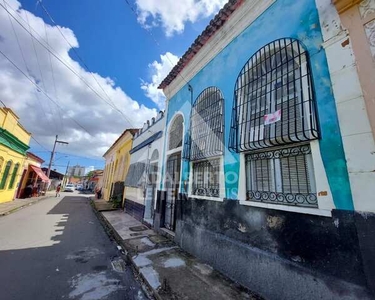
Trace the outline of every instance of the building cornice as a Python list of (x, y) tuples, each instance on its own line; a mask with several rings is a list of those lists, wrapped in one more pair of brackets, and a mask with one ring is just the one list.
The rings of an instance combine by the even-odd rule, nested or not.
[(231, 42), (245, 30), (249, 26), (267, 9), (277, 0), (247, 0), (242, 3), (231, 15), (227, 20), (203, 46), (199, 50), (189, 61), (179, 73), (175, 75), (174, 79), (163, 89), (165, 95), (168, 101), (174, 95), (201, 70), (213, 59)]
[(343, 13), (344, 12), (349, 9), (355, 5), (359, 4), (362, 0), (334, 0), (332, 1), (336, 8), (339, 14)]
[(109, 154), (113, 151), (112, 150), (116, 149), (116, 146), (124, 143), (130, 141), (132, 141), (134, 136), (140, 129), (133, 128), (131, 129), (126, 129), (119, 137), (111, 146), (103, 155), (104, 158)]
[(1, 128), (0, 129), (0, 144), (20, 154), (25, 155), (26, 155), (26, 151), (30, 148), (27, 144), (24, 143), (11, 133), (5, 129)]

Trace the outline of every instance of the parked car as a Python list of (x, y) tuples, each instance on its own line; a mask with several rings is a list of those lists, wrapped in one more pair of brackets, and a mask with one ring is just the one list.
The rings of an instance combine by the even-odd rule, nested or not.
[(64, 189), (64, 192), (74, 192), (74, 185), (72, 184), (67, 184)]
[(76, 189), (76, 190), (80, 190), (78, 191), (83, 190), (83, 185), (81, 184), (77, 184)]

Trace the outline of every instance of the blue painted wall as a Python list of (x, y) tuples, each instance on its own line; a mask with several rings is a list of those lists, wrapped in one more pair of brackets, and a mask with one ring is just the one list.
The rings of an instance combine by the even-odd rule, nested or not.
[[(239, 172), (239, 155), (229, 152), (228, 145), (231, 120), (231, 113), (233, 101), (234, 86), (239, 73), (249, 58), (263, 46), (277, 39), (288, 37), (297, 39), (304, 45), (310, 56), (311, 64), (311, 70), (315, 89), (318, 113), (321, 130), (320, 150), (335, 204), (336, 209), (353, 210), (353, 205), (347, 169), (342, 143), (335, 103), (332, 90), (330, 77), (324, 49), (322, 47), (322, 36), (319, 21), (318, 12), (315, 5), (315, 0), (278, 0), (225, 48), (190, 81), (194, 91), (194, 99), (206, 88), (210, 86), (217, 86), (224, 95), (225, 103), (225, 148), (224, 169), (227, 175), (230, 172)], [(180, 91), (169, 100), (167, 111), (167, 128), (176, 112), (180, 112), (184, 115), (185, 125), (185, 135), (188, 129), (190, 114), (190, 102), (191, 96), (186, 84)], [(238, 182), (226, 182), (226, 197), (230, 199), (237, 199)], [(188, 180), (189, 163), (184, 161), (182, 167), (182, 182)]]

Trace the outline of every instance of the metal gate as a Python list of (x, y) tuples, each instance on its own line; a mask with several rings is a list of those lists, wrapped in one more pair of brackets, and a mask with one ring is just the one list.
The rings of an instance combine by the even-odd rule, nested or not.
[(165, 183), (167, 195), (166, 196), (166, 200), (164, 214), (164, 227), (170, 230), (175, 231), (175, 218), (176, 200), (178, 196), (179, 188), (180, 175), (181, 161), (181, 153), (177, 153), (170, 156), (167, 161), (166, 172), (166, 183)]

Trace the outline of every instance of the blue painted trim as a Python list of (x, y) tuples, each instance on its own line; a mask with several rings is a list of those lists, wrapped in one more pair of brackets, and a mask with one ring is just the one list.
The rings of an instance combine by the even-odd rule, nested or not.
[(131, 154), (132, 154), (140, 150), (153, 142), (158, 139), (162, 137), (163, 132), (161, 131), (159, 131), (135, 147), (128, 152)]
[[(278, 39), (288, 37), (299, 40), (305, 47), (309, 54), (311, 69), (311, 75), (314, 85), (316, 102), (319, 121), (321, 138), (319, 144), (322, 159), (336, 208), (343, 210), (353, 210), (353, 201), (337, 113), (335, 101), (332, 90), (332, 85), (325, 52), (322, 46), (323, 40), (315, 0), (277, 0), (248, 27), (231, 42), (222, 49), (220, 53), (198, 72), (189, 82), (195, 91), (201, 91), (210, 86), (215, 86), (222, 92), (225, 100), (225, 133), (224, 138), (226, 146), (229, 139), (232, 107), (233, 103), (233, 93), (237, 76), (249, 58), (261, 48), (268, 43)], [(185, 125), (189, 124), (191, 106), (190, 101), (190, 95), (186, 84), (168, 101), (166, 128), (168, 128), (171, 117), (178, 111), (183, 113)], [(240, 164), (240, 156), (236, 153), (230, 153), (227, 146), (225, 147), (224, 162), (225, 173), (239, 174)], [(226, 199), (237, 199), (238, 182), (226, 182)], [(187, 178), (188, 162), (183, 161), (183, 172), (181, 185)], [(184, 126), (184, 135), (189, 130), (188, 126)]]

